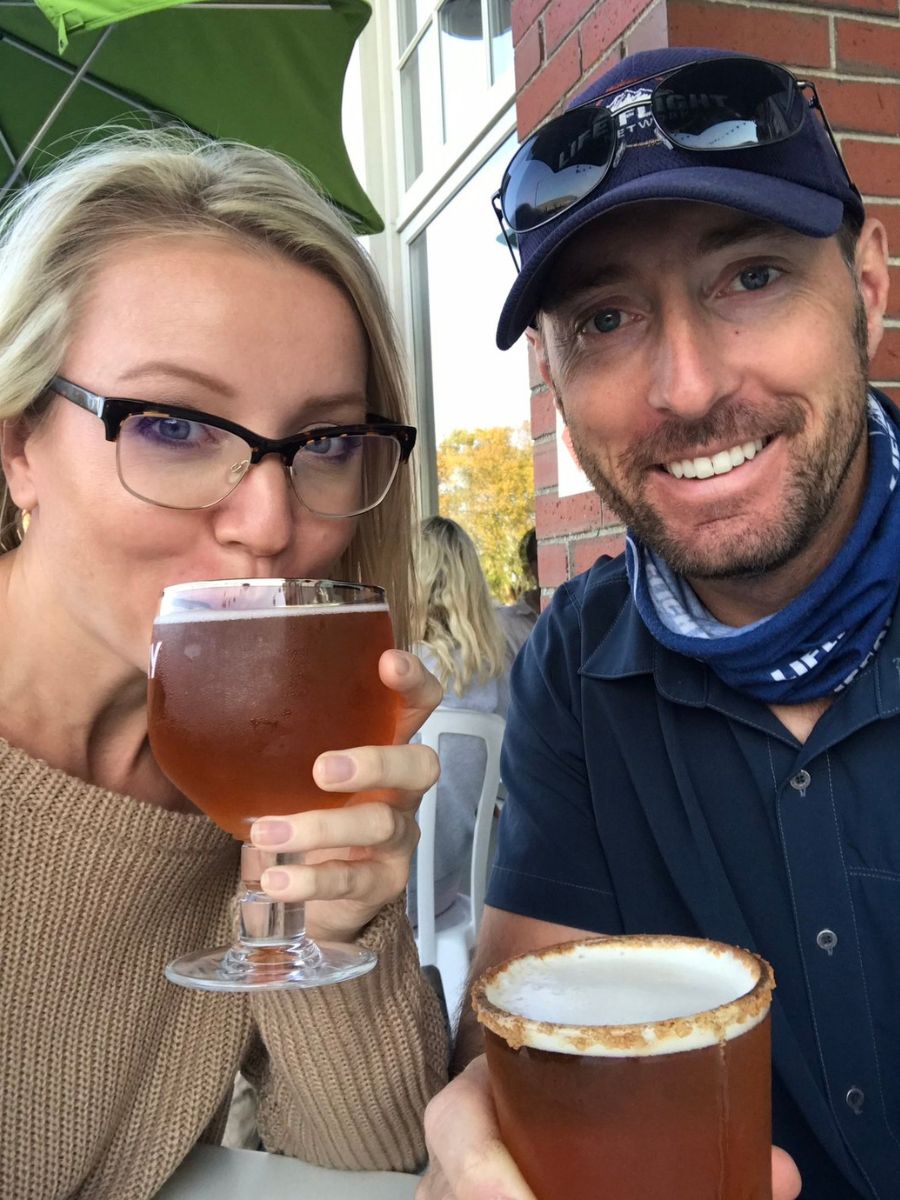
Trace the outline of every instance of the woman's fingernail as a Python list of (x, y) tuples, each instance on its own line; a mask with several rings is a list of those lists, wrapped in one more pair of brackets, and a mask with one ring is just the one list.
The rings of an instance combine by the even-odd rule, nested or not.
[(292, 835), (292, 827), (288, 822), (275, 820), (261, 820), (254, 823), (251, 828), (251, 841), (258, 846), (274, 846), (281, 845), (289, 841)]
[(316, 762), (316, 774), (322, 783), (339, 783), (349, 781), (355, 773), (356, 767), (354, 760), (348, 756), (335, 754), (322, 757)]
[(287, 871), (280, 869), (268, 869), (263, 874), (260, 881), (262, 888), (268, 892), (277, 892), (285, 890), (288, 886), (290, 881), (290, 877)]
[(395, 673), (399, 676), (404, 676), (410, 673), (411, 667), (411, 662), (405, 655), (397, 657), (395, 664)]

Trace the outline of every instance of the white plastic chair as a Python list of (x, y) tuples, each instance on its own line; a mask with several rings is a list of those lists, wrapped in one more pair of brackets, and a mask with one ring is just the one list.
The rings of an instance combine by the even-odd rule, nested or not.
[(440, 973), (449, 1015), (452, 1021), (464, 990), (472, 953), (480, 926), (484, 904), (492, 822), (500, 783), (500, 754), (505, 722), (499, 715), (464, 709), (438, 708), (421, 728), (421, 741), (440, 755), (440, 737), (445, 734), (457, 734), (479, 738), (487, 745), (486, 767), (476, 813), (471, 858), (469, 895), (459, 894), (450, 908), (435, 918), (434, 859), (437, 783), (424, 795), (419, 811), (420, 838), (417, 856), (417, 943), (422, 966), (435, 965)]

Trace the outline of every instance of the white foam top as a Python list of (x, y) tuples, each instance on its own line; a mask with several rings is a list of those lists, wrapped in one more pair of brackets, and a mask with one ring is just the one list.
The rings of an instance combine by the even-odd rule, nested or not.
[[(517, 958), (490, 976), (484, 987), (484, 997), (499, 1011), (501, 1022), (514, 1028), (516, 1042), (539, 1048), (599, 1055), (632, 1055), (692, 1049), (747, 1031), (764, 1018), (769, 1002), (732, 1004), (753, 991), (760, 978), (759, 962), (750, 955), (698, 940), (666, 945), (667, 939), (613, 939), (572, 944), (553, 953)], [(724, 1007), (720, 1019), (709, 1014)], [(484, 1022), (496, 1031), (494, 1018)]]
[(155, 625), (188, 623), (273, 617), (357, 614), (376, 612), (387, 612), (387, 604), (369, 604), (311, 603), (304, 605), (285, 605), (265, 608), (253, 607), (245, 609), (236, 608), (220, 609), (194, 608), (177, 609), (156, 616)]
[(491, 999), (501, 1007), (534, 1020), (577, 1025), (619, 1025), (661, 1021), (706, 1011), (731, 1001), (751, 990), (755, 980), (742, 963), (734, 960), (716, 961), (701, 951), (675, 954), (660, 949), (638, 953), (621, 951), (610, 954), (563, 959), (556, 958), (534, 966), (527, 971), (510, 971), (508, 978), (488, 991)]

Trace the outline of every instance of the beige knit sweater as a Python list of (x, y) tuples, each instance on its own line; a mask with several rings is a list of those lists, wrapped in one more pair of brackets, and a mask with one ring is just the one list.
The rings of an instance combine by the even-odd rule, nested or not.
[(176, 987), (163, 979), (164, 964), (178, 953), (231, 941), (231, 902), (237, 881), (238, 844), (202, 816), (168, 812), (91, 785), (45, 765), (0, 740), (0, 1196), (5, 1200), (149, 1200), (197, 1141), (219, 1141), (236, 1070), (241, 1067), (258, 1088), (260, 1129), (267, 1148), (328, 1166), (356, 1169), (414, 1170), (425, 1159), (421, 1122), (424, 1105), (446, 1078), (447, 1049), (439, 1008), (418, 967), (414, 943), (400, 901), (383, 910), (360, 939), (379, 953), (379, 966), (360, 980), (318, 989), (259, 996), (211, 994)]

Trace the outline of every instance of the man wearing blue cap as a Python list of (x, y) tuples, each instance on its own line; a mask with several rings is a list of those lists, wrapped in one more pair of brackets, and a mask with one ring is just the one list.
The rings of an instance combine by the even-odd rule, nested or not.
[[(587, 933), (668, 932), (752, 947), (773, 964), (778, 985), (773, 1013), (773, 1140), (793, 1156), (811, 1200), (892, 1200), (900, 1194), (900, 791), (897, 768), (900, 733), (900, 420), (889, 401), (866, 385), (887, 302), (887, 248), (883, 226), (866, 217), (811, 85), (770, 63), (721, 50), (668, 48), (623, 60), (521, 147), (507, 169), (495, 202), (520, 258), (520, 271), (501, 315), (497, 344), (508, 348), (525, 329), (593, 486), (628, 525), (627, 551), (558, 589), (515, 666), (503, 770), (508, 796), (475, 971), (517, 953)], [(433, 1103), (427, 1123), (434, 1165), (421, 1190), (431, 1200), (530, 1197), (500, 1146), (480, 1058)], [(793, 1167), (775, 1158), (775, 1196), (787, 1200), (799, 1191)], [(463, 1020), (459, 1064), (478, 1052), (477, 1031)]]

